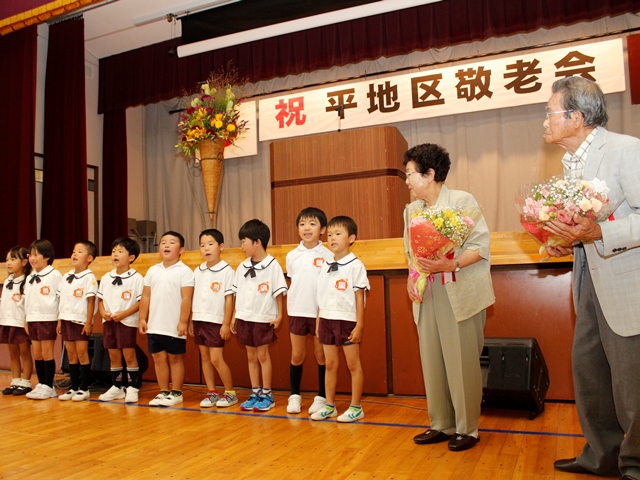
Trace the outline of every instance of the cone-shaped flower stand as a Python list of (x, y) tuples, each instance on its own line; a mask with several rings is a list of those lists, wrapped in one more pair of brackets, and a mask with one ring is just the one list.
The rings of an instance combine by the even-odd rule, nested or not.
[(208, 209), (209, 216), (212, 221), (216, 212), (216, 206), (220, 182), (222, 174), (224, 155), (224, 151), (226, 143), (225, 139), (218, 139), (216, 140), (203, 140), (199, 145), (201, 169)]

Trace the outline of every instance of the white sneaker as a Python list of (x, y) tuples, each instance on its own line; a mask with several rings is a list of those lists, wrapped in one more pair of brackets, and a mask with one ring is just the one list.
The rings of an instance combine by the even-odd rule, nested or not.
[(75, 392), (77, 391), (70, 389), (66, 391), (66, 392), (59, 396), (59, 400), (62, 401), (67, 401), (72, 400), (73, 396), (77, 393)]
[(323, 397), (319, 396), (315, 396), (312, 405), (310, 406), (308, 411), (310, 415), (315, 413), (322, 409), (326, 404), (326, 399)]
[(310, 416), (311, 419), (316, 421), (323, 420), (327, 418), (336, 417), (337, 413), (335, 407), (330, 407), (326, 405), (321, 409)]
[(200, 403), (200, 407), (203, 408), (210, 408), (216, 406), (217, 403), (220, 397), (217, 393), (209, 392), (208, 392), (206, 396)]
[(84, 391), (82, 390), (78, 390), (71, 400), (74, 402), (78, 402), (86, 400), (89, 400), (90, 396), (90, 394), (89, 390)]
[(166, 397), (165, 398), (161, 400), (160, 405), (165, 406), (173, 406), (175, 405), (183, 402), (183, 397), (182, 393), (177, 393), (171, 392), (170, 394), (166, 395)]
[(37, 392), (42, 388), (43, 384), (38, 383), (32, 391), (27, 393), (26, 396), (27, 398), (31, 399), (35, 399), (37, 395), (36, 391)]
[(149, 403), (149, 405), (154, 406), (162, 406), (162, 402), (169, 394), (169, 392), (163, 391), (162, 391), (152, 399)]
[(364, 418), (364, 412), (362, 408), (357, 408), (350, 406), (346, 411), (337, 418), (338, 422), (345, 423), (350, 423)]
[(43, 400), (51, 398), (56, 398), (57, 394), (55, 390), (47, 385), (42, 384), (39, 390), (33, 390), (37, 394), (29, 398), (37, 400)]
[(104, 402), (116, 400), (120, 399), (125, 398), (125, 393), (124, 388), (120, 387), (116, 387), (115, 385), (110, 387), (107, 391), (99, 396), (99, 400)]
[(286, 409), (287, 413), (292, 414), (297, 414), (301, 412), (301, 396), (297, 394), (292, 394), (288, 399), (288, 404)]
[(137, 403), (138, 401), (138, 395), (139, 389), (135, 388), (135, 387), (130, 386), (126, 388), (125, 403)]

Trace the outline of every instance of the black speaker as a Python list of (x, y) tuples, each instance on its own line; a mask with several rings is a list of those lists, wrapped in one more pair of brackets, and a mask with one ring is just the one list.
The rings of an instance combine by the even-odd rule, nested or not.
[(525, 410), (529, 411), (529, 418), (533, 419), (544, 410), (544, 402), (549, 386), (549, 373), (542, 352), (535, 338), (505, 338), (487, 337), (485, 343), (480, 360), (483, 376), (483, 395), (482, 406), (486, 407)]

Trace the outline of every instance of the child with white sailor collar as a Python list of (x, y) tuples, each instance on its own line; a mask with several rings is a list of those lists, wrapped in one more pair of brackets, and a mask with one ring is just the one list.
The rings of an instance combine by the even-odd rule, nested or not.
[(69, 363), (70, 381), (70, 389), (58, 398), (62, 401), (70, 400), (77, 402), (89, 399), (90, 395), (88, 388), (91, 380), (91, 368), (88, 350), (89, 340), (93, 327), (93, 319), (95, 312), (97, 287), (97, 281), (89, 266), (93, 261), (96, 255), (96, 246), (90, 241), (84, 240), (75, 244), (70, 260), (75, 268), (64, 275), (57, 292), (60, 300), (59, 307), (59, 319), (57, 331), (62, 335)]
[(33, 354), (38, 383), (32, 391), (26, 394), (27, 399), (43, 400), (58, 397), (53, 385), (55, 373), (54, 346), (57, 335), (57, 328), (59, 299), (56, 293), (62, 278), (62, 274), (52, 267), (55, 256), (54, 248), (50, 241), (43, 239), (33, 241), (29, 248), (29, 261), (32, 271), (27, 280), (24, 291), (26, 320), (25, 327), (33, 346)]
[(326, 394), (326, 406), (310, 416), (312, 420), (322, 420), (337, 416), (335, 398), (339, 360), (339, 346), (342, 348), (351, 377), (351, 403), (349, 408), (336, 419), (340, 422), (349, 423), (365, 418), (361, 403), (363, 384), (363, 372), (360, 359), (360, 343), (362, 339), (365, 302), (365, 291), (370, 289), (365, 265), (350, 251), (350, 247), (356, 239), (357, 225), (352, 218), (344, 216), (336, 216), (327, 223), (327, 241), (329, 250), (333, 252), (335, 261), (320, 271), (317, 290), (318, 308), (317, 337), (323, 345), (326, 364), (325, 386)]
[(12, 395), (17, 396), (31, 392), (31, 378), (33, 367), (33, 363), (29, 338), (25, 329), (25, 322), (24, 291), (25, 281), (31, 270), (31, 266), (28, 261), (28, 250), (20, 246), (15, 246), (8, 251), (6, 259), (6, 267), (9, 274), (3, 285), (0, 307), (0, 343), (6, 343), (9, 349), (12, 378), (11, 384), (2, 391), (3, 395)]
[(272, 385), (272, 366), (269, 345), (277, 340), (275, 332), (281, 325), (283, 318), (283, 297), (288, 291), (283, 271), (277, 260), (265, 252), (271, 235), (268, 226), (258, 219), (253, 219), (243, 224), (239, 231), (240, 246), (247, 257), (237, 268), (233, 287), (236, 294), (236, 303), (231, 325), (231, 332), (237, 334), (238, 343), (246, 347), (252, 392), (247, 400), (241, 404), (241, 410), (263, 412), (274, 408), (275, 402), (271, 389)]
[[(102, 277), (98, 291), (98, 310), (103, 322), (103, 345), (109, 351), (112, 385), (109, 390), (99, 396), (99, 401), (110, 401), (124, 399), (125, 403), (134, 403), (138, 401), (138, 394), (142, 381), (136, 351), (136, 341), (139, 322), (139, 308), (144, 286), (144, 277), (130, 266), (139, 256), (140, 248), (137, 242), (127, 237), (119, 237), (111, 243), (111, 259), (115, 268)], [(123, 364), (123, 356), (126, 362), (126, 373)]]

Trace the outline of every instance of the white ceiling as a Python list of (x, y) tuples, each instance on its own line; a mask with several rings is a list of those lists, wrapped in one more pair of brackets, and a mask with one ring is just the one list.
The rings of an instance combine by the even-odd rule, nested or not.
[(195, 5), (210, 4), (211, 0), (196, 1), (192, 0), (118, 0), (83, 13), (85, 24), (85, 49), (92, 55), (99, 59), (126, 51), (153, 44), (181, 36), (181, 21), (169, 22), (164, 18), (157, 21), (140, 26), (135, 26), (133, 20), (159, 12), (181, 12), (187, 7), (195, 10)]
[[(240, 0), (105, 0), (106, 3), (83, 12), (85, 27), (85, 50), (91, 55), (98, 59), (182, 36), (180, 20), (167, 21), (166, 14), (171, 13), (180, 16), (188, 12), (193, 13)], [(395, 9), (400, 9), (417, 4), (425, 4), (441, 0), (380, 0), (395, 5)], [(149, 21), (150, 17), (159, 18), (154, 21)]]

